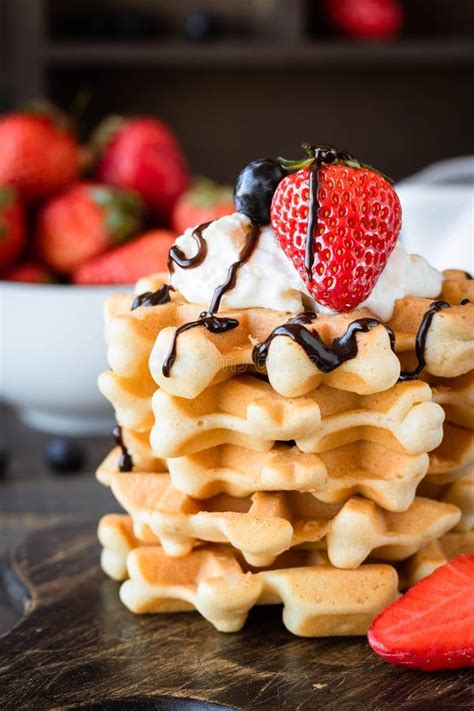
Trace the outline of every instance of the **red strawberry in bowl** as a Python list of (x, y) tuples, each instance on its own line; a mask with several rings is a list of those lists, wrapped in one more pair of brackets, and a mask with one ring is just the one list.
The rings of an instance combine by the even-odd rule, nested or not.
[(26, 240), (25, 227), (25, 220), (23, 208), (14, 189), (7, 186), (0, 186), (0, 271), (9, 266), (17, 257), (23, 249)]
[(89, 260), (80, 266), (73, 275), (73, 282), (77, 284), (130, 284), (153, 272), (163, 272), (167, 270), (167, 262), (169, 250), (175, 239), (175, 235), (167, 230), (153, 230), (143, 234), (132, 241)]
[(464, 555), (452, 560), (418, 583), (403, 596), (383, 610), (374, 621), (368, 633), (369, 643), (373, 650), (388, 662), (426, 671), (474, 667), (474, 555)]
[(71, 273), (83, 262), (104, 251), (108, 247), (125, 241), (137, 233), (141, 225), (142, 207), (141, 199), (134, 193), (98, 184), (86, 183), (76, 183), (54, 198), (41, 209), (38, 218), (37, 248), (42, 260), (54, 270), (63, 274)]
[(6, 273), (4, 278), (8, 281), (27, 283), (32, 283), (43, 284), (52, 283), (53, 279), (50, 273), (41, 265), (35, 262), (28, 261), (19, 264), (11, 269)]
[(311, 294), (318, 303), (339, 311), (350, 311), (368, 297), (396, 244), (401, 226), (401, 206), (393, 187), (385, 176), (346, 153), (340, 152), (329, 146), (312, 147), (304, 144), (310, 158), (300, 162), (281, 160), (283, 166), (290, 172), (277, 186), (271, 205), (271, 222), (279, 243), (287, 257), (291, 259)]
[(78, 144), (64, 121), (56, 111), (47, 109), (39, 109), (37, 113), (10, 113), (0, 119), (0, 183), (15, 186), (23, 199), (35, 201), (47, 197), (70, 183), (77, 178), (80, 168), (80, 152)]
[(178, 199), (173, 211), (172, 224), (177, 234), (181, 235), (187, 228), (196, 226), (200, 224), (214, 220), (234, 212), (234, 204), (232, 194), (232, 188), (218, 185), (206, 178), (197, 178), (191, 188)]
[(97, 176), (102, 182), (134, 190), (140, 194), (151, 209), (162, 220), (169, 221), (174, 205), (181, 194), (189, 187), (189, 174), (183, 152), (176, 138), (169, 128), (160, 121), (151, 117), (139, 117), (128, 121), (119, 117), (112, 117), (105, 120), (95, 134), (93, 150), (99, 151), (100, 157), (97, 167)]

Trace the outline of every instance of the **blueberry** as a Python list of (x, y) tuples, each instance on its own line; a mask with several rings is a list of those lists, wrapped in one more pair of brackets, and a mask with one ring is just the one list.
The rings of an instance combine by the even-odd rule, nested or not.
[(51, 470), (57, 473), (71, 473), (79, 471), (84, 466), (84, 454), (82, 448), (75, 442), (67, 439), (55, 438), (49, 444), (46, 453), (48, 464)]
[(279, 183), (287, 174), (279, 162), (273, 159), (257, 159), (245, 166), (237, 178), (234, 191), (234, 200), (237, 211), (246, 215), (256, 222), (263, 225), (270, 223), (270, 208), (273, 195)]
[(195, 10), (188, 13), (184, 21), (184, 33), (187, 39), (195, 41), (205, 41), (214, 37), (217, 31), (217, 22), (215, 16), (212, 14), (203, 10)]

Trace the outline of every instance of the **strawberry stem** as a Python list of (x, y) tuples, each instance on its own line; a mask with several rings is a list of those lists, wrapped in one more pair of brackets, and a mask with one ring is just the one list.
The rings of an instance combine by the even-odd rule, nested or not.
[(379, 174), (392, 185), (394, 180), (369, 164), (362, 163), (359, 159), (346, 151), (341, 151), (327, 144), (315, 145), (303, 142), (302, 147), (308, 157), (300, 160), (290, 160), (280, 157), (277, 159), (281, 165), (287, 172), (292, 173), (302, 169), (310, 167), (314, 162), (318, 162), (319, 165), (342, 164), (355, 169), (359, 169), (364, 168), (375, 172)]

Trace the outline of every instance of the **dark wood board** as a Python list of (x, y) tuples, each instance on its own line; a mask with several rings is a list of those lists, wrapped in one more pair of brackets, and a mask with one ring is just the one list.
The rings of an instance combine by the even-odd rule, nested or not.
[(261, 608), (252, 613), (244, 630), (235, 634), (220, 634), (195, 613), (134, 617), (118, 600), (118, 584), (107, 579), (99, 569), (95, 519), (42, 529), (30, 535), (4, 565), (3, 574), (11, 595), (26, 610), (22, 620), (0, 640), (0, 710), (5, 711), (56, 709), (199, 709), (218, 708), (243, 709), (340, 710), (401, 711), (424, 709), (467, 711), (472, 708), (473, 688), (469, 686), (469, 671), (426, 674), (391, 667), (371, 653), (364, 638), (326, 639), (322, 640), (295, 638), (282, 627), (279, 607)]

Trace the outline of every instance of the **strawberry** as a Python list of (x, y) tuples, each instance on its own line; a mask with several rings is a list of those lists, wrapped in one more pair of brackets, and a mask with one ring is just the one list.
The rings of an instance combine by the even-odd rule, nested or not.
[(186, 191), (178, 200), (173, 210), (172, 223), (177, 234), (183, 234), (186, 228), (194, 227), (200, 224), (214, 220), (234, 212), (234, 205), (231, 188), (220, 186), (205, 178), (198, 178), (194, 182), (190, 190)]
[(0, 269), (3, 269), (11, 264), (15, 260), (22, 250), (25, 244), (26, 239), (25, 224), (25, 218), (23, 208), (14, 189), (7, 186), (0, 186)]
[[(401, 225), (401, 208), (399, 200), (389, 180), (370, 167), (362, 164), (350, 155), (327, 146), (312, 147), (305, 144), (305, 148), (311, 157), (301, 162), (280, 160), (286, 169), (295, 171), (283, 178), (276, 188), (271, 205), (271, 222), (278, 240), (287, 257), (292, 260), (312, 296), (321, 304), (339, 311), (350, 311), (369, 296), (396, 243)], [(309, 244), (310, 250), (306, 249), (308, 226), (311, 214), (310, 173), (314, 189), (314, 203), (320, 207), (314, 213), (318, 223), (313, 222), (313, 232)]]
[(97, 175), (102, 182), (136, 190), (160, 219), (169, 221), (174, 205), (181, 194), (189, 187), (189, 175), (183, 152), (174, 135), (162, 122), (150, 117), (142, 117), (127, 121), (114, 116), (105, 121), (96, 133), (95, 146), (101, 154), (97, 167)]
[(33, 262), (24, 262), (16, 266), (6, 273), (4, 277), (7, 281), (35, 283), (52, 283), (53, 281), (52, 277), (48, 271), (42, 266)]
[(38, 252), (44, 262), (56, 271), (65, 274), (70, 273), (85, 261), (106, 250), (109, 246), (127, 240), (139, 230), (141, 222), (142, 205), (139, 196), (131, 192), (98, 184), (76, 183), (54, 198), (42, 208), (38, 216), (37, 243)]
[(25, 200), (37, 200), (51, 195), (76, 179), (80, 168), (80, 156), (79, 147), (71, 133), (48, 114), (11, 113), (0, 119), (0, 184), (14, 185)]
[(392, 37), (400, 31), (404, 19), (402, 5), (396, 0), (326, 0), (326, 13), (330, 23), (336, 29), (351, 37), (360, 38), (384, 39)]
[(368, 633), (369, 644), (375, 652), (391, 663), (431, 671), (474, 666), (474, 555), (463, 555), (451, 561), (414, 586), (403, 596), (383, 610), (374, 621)]
[(166, 230), (153, 230), (142, 235), (130, 243), (109, 251), (85, 263), (78, 268), (73, 275), (73, 281), (77, 284), (111, 284), (120, 283), (127, 284), (132, 283), (141, 277), (153, 272), (166, 271), (168, 254), (170, 248), (174, 242), (176, 235)]

